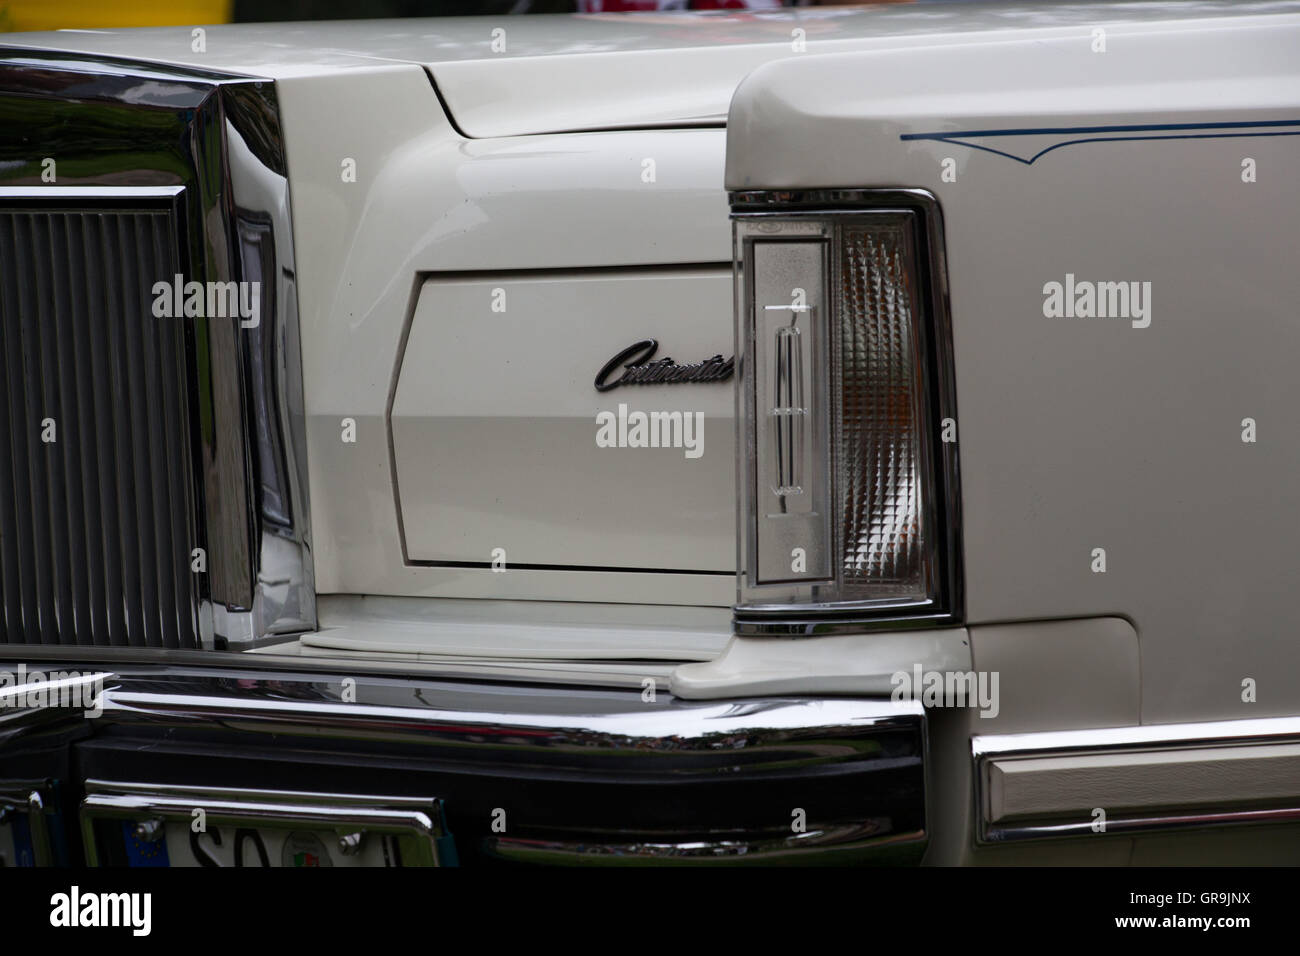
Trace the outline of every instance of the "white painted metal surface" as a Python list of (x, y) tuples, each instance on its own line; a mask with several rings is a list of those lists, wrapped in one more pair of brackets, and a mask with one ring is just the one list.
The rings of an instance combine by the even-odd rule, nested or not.
[(342, 650), (434, 661), (475, 659), (500, 663), (554, 661), (667, 661), (710, 660), (724, 647), (730, 635), (728, 610), (723, 609), (552, 602), (519, 602), (468, 600), (437, 600), (336, 596), (321, 599), (322, 628), (301, 641), (308, 648)]
[(661, 342), (656, 358), (672, 357), (681, 365), (732, 354), (731, 336), (718, 320), (731, 310), (731, 268), (491, 275), (481, 279), (432, 277), (423, 285), (405, 350), (392, 413), (393, 441), (407, 554), (412, 561), (520, 564), (735, 572), (733, 392), (730, 382), (619, 387), (600, 393), (592, 385), (598, 370), (626, 347), (652, 336)]
[[(1028, 29), (1076, 34), (1095, 25), (1202, 19), (1235, 7), (1265, 11), (1277, 4), (1221, 2), (1182, 3), (1174, 13), (1163, 3), (1067, 4), (1038, 7), (1014, 3), (900, 6), (697, 13), (451, 18), (205, 26), (201, 46), (189, 27), (6, 34), (2, 45), (100, 54), (286, 80), (349, 74), (360, 84), (375, 69), (406, 64), (429, 68), (463, 130), (473, 138), (571, 130), (721, 122), (737, 82), (761, 64), (779, 59), (853, 50), (961, 44), (973, 33), (1019, 33)], [(441, 112), (435, 103), (420, 110), (427, 121)]]
[[(1089, 34), (974, 43), (957, 49), (839, 55), (763, 67), (742, 83), (732, 107), (727, 180), (732, 188), (907, 185), (932, 189), (944, 209), (957, 382), (968, 623), (1123, 614), (1139, 633), (1142, 723), (1291, 715), (1300, 710), (1300, 685), (1275, 676), (1294, 672), (1300, 659), (1294, 635), (1300, 622), (1293, 582), (1300, 515), (1294, 504), (1300, 445), (1289, 438), (1300, 396), (1294, 356), (1300, 353), (1297, 182), (1300, 178), (1300, 12), (1272, 16), (1107, 30), (1104, 54)], [(1076, 283), (1136, 282), (1147, 306), (1117, 318), (1052, 315), (1050, 283)], [(1243, 441), (1247, 418), (1257, 423), (1256, 441)]]

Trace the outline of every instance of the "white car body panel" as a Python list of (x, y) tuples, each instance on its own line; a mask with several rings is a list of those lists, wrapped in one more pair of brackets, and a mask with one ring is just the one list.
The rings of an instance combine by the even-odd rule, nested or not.
[[(599, 393), (592, 388), (595, 368), (668, 321), (674, 321), (660, 351), (682, 363), (731, 354), (731, 344), (715, 319), (731, 309), (732, 281), (730, 267), (687, 270), (547, 272), (540, 279), (516, 273), (428, 280), (422, 288), (404, 351), (391, 417), (401, 517), (408, 560), (423, 562), (504, 562), (519, 564), (711, 571), (729, 578), (734, 572), (734, 402), (730, 387), (716, 383), (683, 384), (660, 388), (626, 386)], [(658, 413), (666, 415), (646, 438), (661, 447), (617, 447), (616, 421)], [(485, 375), (485, 358), (500, 370)], [(685, 326), (675, 320), (684, 315), (697, 320)]]
[[(423, 135), (429, 121), (404, 109), (433, 99), (419, 70), (384, 74), (395, 116), (375, 110), (377, 77), (364, 88), (338, 79), (335, 97), (321, 100), (315, 86), (296, 110), (300, 122), (331, 122), (357, 160), (358, 183), (338, 188), (339, 150), (299, 152), (290, 161), (298, 226), (308, 424), (308, 455), (313, 491), (318, 588), (323, 592), (728, 605), (735, 588), (731, 576), (518, 569), (500, 575), (488, 569), (414, 566), (403, 561), (385, 421), (417, 274), (554, 269), (606, 266), (724, 263), (729, 256), (724, 197), (720, 189), (722, 131), (711, 130), (613, 133), (466, 143), (445, 127)], [(610, 230), (610, 220), (634, 222), (669, 214), (681, 229), (668, 244), (657, 230)], [(604, 343), (573, 343), (557, 337), (555, 348), (572, 352), (583, 347), (592, 378), (613, 353)], [(641, 157), (649, 152), (659, 157), (662, 170), (656, 192), (640, 191)], [(485, 353), (476, 369), (486, 385), (508, 389), (509, 373)], [(591, 401), (590, 428), (575, 428), (572, 438), (594, 452), (599, 394), (588, 384)], [(712, 345), (699, 358), (727, 349), (729, 309), (718, 317)], [(721, 455), (702, 463), (729, 477), (733, 464)], [(341, 441), (343, 418), (356, 420), (356, 443)], [(408, 215), (411, 207), (446, 211), (425, 221)], [(520, 228), (519, 196), (526, 195), (530, 228)], [(288, 113), (297, 91), (287, 82), (282, 94)], [(482, 320), (492, 322), (491, 298), (484, 298)], [(654, 333), (649, 329), (630, 335), (625, 345)], [(669, 354), (691, 361), (675, 344)], [(373, 179), (364, 170), (384, 170)], [(622, 179), (631, 189), (613, 188)]]
[[(1181, 31), (1111, 30), (1105, 54), (1092, 52), (1089, 34), (909, 52), (905, 79), (893, 53), (836, 56), (765, 66), (743, 83), (733, 104), (727, 183), (733, 188), (918, 185), (933, 190), (944, 209), (957, 381), (969, 626), (1014, 619), (1124, 615), (1136, 623), (1141, 649), (1143, 722), (1290, 715), (1300, 708), (1300, 687), (1268, 679), (1297, 667), (1296, 610), (1290, 588), (1299, 525), (1291, 500), (1300, 447), (1279, 435), (1243, 444), (1243, 419), (1286, 430), (1300, 399), (1292, 360), (1300, 344), (1294, 310), (1300, 284), (1292, 259), (1300, 238), (1294, 203), (1300, 118), (1300, 17), (1292, 14), (1261, 22), (1228, 20)], [(1152, 320), (1046, 318), (1044, 285), (1071, 274), (1082, 280), (1150, 282)], [(1158, 126), (1192, 123), (1197, 129), (1086, 131), (1092, 127)], [(1055, 131), (963, 138), (960, 131), (1021, 129)], [(1242, 700), (1248, 677), (1270, 688), (1254, 702)], [(1265, 174), (1243, 183), (1243, 160), (1249, 156)], [(1107, 572), (1093, 572), (1093, 548), (1106, 549)], [(941, 180), (946, 157), (956, 158), (956, 182)]]

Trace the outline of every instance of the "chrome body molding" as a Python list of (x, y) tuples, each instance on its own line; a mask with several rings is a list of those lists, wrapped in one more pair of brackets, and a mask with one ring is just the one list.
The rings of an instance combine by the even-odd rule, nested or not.
[[(736, 421), (745, 421), (745, 405), (754, 403), (754, 377), (742, 373), (751, 344), (745, 331), (745, 253), (740, 242), (750, 236), (806, 238), (813, 224), (875, 211), (903, 210), (916, 213), (919, 225), (915, 259), (919, 275), (917, 337), (928, 384), (921, 416), (922, 480), (927, 488), (927, 525), (931, 530), (927, 548), (934, 577), (934, 598), (926, 601), (899, 601), (886, 598), (833, 604), (762, 599), (745, 579), (744, 567), (753, 567), (756, 559), (748, 515), (755, 497), (752, 476), (740, 482), (739, 517), (741, 559), (738, 586), (741, 603), (734, 608), (733, 631), (743, 636), (812, 636), (911, 627), (942, 627), (961, 623), (964, 617), (959, 463), (955, 443), (941, 441), (939, 422), (957, 416), (943, 217), (937, 198), (927, 190), (912, 188), (844, 188), (808, 190), (746, 190), (729, 192), (732, 219), (737, 225), (735, 250), (736, 362), (745, 382), (736, 391)], [(831, 265), (828, 289), (838, 287), (838, 266)]]
[[(191, 421), (196, 547), (206, 548), (207, 574), (198, 575), (196, 601), (202, 647), (248, 647), (271, 635), (315, 629), (316, 620), (306, 470), (303, 395), (290, 197), (276, 93), (271, 81), (177, 67), (7, 48), (0, 44), (0, 117), (10, 117), (0, 138), (0, 203), (24, 200), (131, 204), (143, 197), (174, 199), (181, 236), (180, 265), (186, 282), (260, 282), (260, 306), (256, 324), (243, 328), (239, 316), (187, 318), (189, 415)], [(43, 180), (43, 156), (58, 158), (56, 183)]]
[(306, 828), (336, 830), (341, 837), (352, 834), (403, 837), (403, 860), (406, 866), (439, 866), (439, 839), (444, 833), (436, 800), (367, 794), (361, 795), (212, 787), (180, 787), (92, 779), (85, 782), (86, 795), (81, 804), (80, 819), (87, 865), (99, 866), (102, 862), (95, 830), (96, 822), (103, 819), (133, 821), (146, 825), (153, 821), (178, 822), (190, 827), (195, 808), (202, 808), (207, 826)]
[[(1040, 839), (1248, 824), (1300, 822), (1300, 718), (1289, 717), (1000, 735), (977, 735), (971, 739), (977, 843), (988, 844)], [(1242, 776), (1254, 781), (1249, 789), (1241, 783)]]
[(976, 758), (1020, 752), (1034, 752), (1089, 749), (1117, 749), (1204, 742), (1243, 743), (1268, 742), (1300, 735), (1300, 717), (1269, 718), (1123, 727), (997, 735), (976, 735), (971, 740), (972, 753)]

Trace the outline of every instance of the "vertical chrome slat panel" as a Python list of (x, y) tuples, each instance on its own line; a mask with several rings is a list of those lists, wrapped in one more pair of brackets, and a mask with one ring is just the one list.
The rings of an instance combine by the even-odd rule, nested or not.
[[(91, 341), (88, 330), (78, 327), (76, 317), (88, 314), (92, 297), (87, 287), (91, 273), (88, 262), (79, 275), (70, 274), (65, 285), (68, 296), (70, 334), (68, 360), (75, 393), (75, 432), (69, 438), (69, 446), (74, 445), (78, 468), (74, 495), (70, 495), (70, 522), (80, 533), (80, 551), (69, 545), (80, 556), (84, 574), (84, 609), (78, 604), (78, 644), (107, 644), (109, 631), (106, 598), (103, 531), (97, 477), (99, 469), (96, 445), (97, 409), (93, 391)], [(85, 242), (83, 215), (62, 217), (61, 241), (51, 248), (53, 262), (64, 256), (69, 263), (84, 262), (80, 254)]]
[[(167, 493), (159, 506), (167, 509), (157, 517), (167, 545), (159, 558), (172, 594), (171, 609), (166, 622), (176, 647), (201, 647), (197, 585), (190, 566), (192, 548), (198, 543), (197, 512), (200, 500), (193, 490), (190, 390), (187, 384), (191, 379), (186, 342), (186, 321), (183, 317), (155, 318), (151, 306), (143, 315), (157, 335), (160, 386), (158, 444), (162, 452), (162, 468), (157, 474)], [(179, 225), (170, 217), (159, 215), (152, 217), (149, 250), (143, 253), (153, 265), (154, 281), (172, 278), (181, 273), (175, 230)]]
[[(195, 632), (197, 623), (191, 598), (192, 580), (190, 571), (191, 531), (188, 518), (190, 504), (186, 495), (189, 447), (185, 440), (186, 394), (180, 386), (184, 379), (175, 372), (184, 368), (183, 330), (180, 318), (155, 319), (158, 379), (160, 395), (155, 407), (161, 420), (156, 432), (163, 439), (154, 445), (161, 458), (158, 475), (164, 492), (159, 516), (160, 540), (167, 542), (169, 560), (159, 563), (167, 575), (163, 590), (171, 596), (163, 627), (171, 637), (171, 646), (185, 646), (185, 636)], [(161, 270), (164, 276), (173, 274), (175, 254), (168, 244), (167, 221), (162, 217), (154, 217), (148, 237), (151, 247), (151, 262), (170, 267)]]
[[(122, 588), (125, 622), (125, 642), (133, 646), (145, 646), (142, 622), (141, 575), (136, 501), (132, 486), (134, 479), (132, 471), (132, 427), (127, 391), (132, 385), (126, 366), (126, 352), (136, 344), (128, 340), (126, 323), (120, 320), (109, 325), (108, 364), (112, 393), (112, 466), (117, 492), (116, 509), (123, 532), (118, 539), (119, 559), (122, 563)], [(97, 217), (99, 250), (105, 261), (104, 276), (111, 316), (122, 316), (127, 302), (123, 289), (124, 271), (116, 216), (102, 215)]]
[(145, 646), (161, 646), (157, 616), (156, 551), (151, 528), (155, 518), (148, 462), (148, 441), (138, 440), (149, 433), (145, 403), (146, 375), (142, 365), (144, 342), (152, 330), (146, 330), (141, 315), (144, 298), (140, 295), (138, 270), (147, 266), (139, 262), (134, 223), (119, 215), (115, 220), (117, 266), (119, 270), (122, 324), (118, 369), (124, 373), (120, 392), (124, 415), (131, 438), (125, 447), (122, 459), (125, 495), (133, 510), (134, 552), (137, 557), (138, 636)]
[(62, 462), (58, 447), (62, 421), (58, 397), (58, 361), (55, 331), (52, 327), (52, 285), (48, 271), (37, 267), (41, 249), (45, 244), (44, 217), (23, 216), (30, 258), (33, 265), (32, 282), (32, 307), (29, 314), (39, 386), (27, 390), (37, 400), (31, 414), (32, 431), (33, 523), (34, 535), (46, 560), (38, 569), (38, 588), (42, 594), (40, 623), (42, 636), (53, 633), (57, 642), (65, 641), (60, 593), (66, 576), (66, 543), (61, 548), (53, 517), (63, 506)]
[[(118, 504), (117, 477), (114, 465), (114, 389), (109, 362), (110, 326), (103, 322), (90, 322), (87, 329), (90, 342), (93, 405), (95, 410), (95, 446), (102, 552), (90, 559), (102, 561), (106, 576), (107, 644), (126, 644), (126, 631), (122, 557), (119, 548), (122, 535)], [(107, 269), (99, 254), (101, 225), (98, 214), (88, 214), (82, 217), (82, 255), (79, 263), (85, 270), (90, 309), (102, 315), (111, 314), (112, 306), (108, 291)]]
[(12, 231), (12, 216), (0, 216), (0, 445), (7, 453), (0, 465), (0, 592), (3, 596), (3, 640), (9, 643), (25, 643), (22, 558), (23, 548), (19, 518), (19, 474), (25, 473), (26, 466), (14, 417), (21, 399), (22, 389), (19, 367), (21, 356), (17, 297), (16, 252)]
[(170, 565), (176, 560), (166, 540), (167, 501), (160, 401), (157, 328), (164, 320), (152, 316), (151, 302), (145, 294), (158, 279), (157, 268), (160, 264), (152, 255), (149, 217), (137, 216), (130, 221), (123, 221), (129, 232), (132, 253), (126, 264), (133, 267), (134, 277), (126, 285), (134, 300), (128, 314), (137, 317), (137, 349), (131, 350), (133, 387), (131, 391), (133, 418), (137, 428), (153, 439), (137, 448), (136, 467), (140, 520), (140, 546), (144, 558), (142, 580), (147, 638), (151, 646), (179, 646), (166, 625), (171, 608)]
[[(37, 269), (34, 275), (38, 312), (36, 325), (41, 341), (41, 370), (44, 399), (43, 417), (51, 419), (51, 441), (46, 443), (42, 434), (41, 455), (48, 491), (48, 507), (44, 515), (33, 515), (47, 529), (50, 552), (50, 575), (53, 589), (55, 616), (54, 630), (60, 643), (76, 643), (78, 638), (73, 602), (74, 580), (84, 560), (70, 558), (70, 534), (68, 511), (69, 483), (67, 473), (67, 455), (72, 426), (65, 399), (69, 376), (65, 363), (65, 337), (59, 327), (62, 302), (67, 299), (64, 283), (56, 282), (50, 270)], [(50, 217), (28, 216), (34, 260), (41, 258), (50, 247), (54, 221)]]
[[(19, 284), (18, 321), (20, 340), (20, 378), (22, 393), (19, 399), (19, 419), (16, 430), (26, 468), (22, 480), (22, 489), (17, 500), (23, 537), (30, 556), (25, 563), (30, 572), (24, 575), (24, 612), (28, 642), (42, 641), (43, 628), (56, 626), (53, 620), (53, 593), (49, 576), (50, 557), (48, 537), (43, 526), (47, 507), (43, 448), (40, 444), (40, 421), (44, 398), (41, 378), (39, 320), (30, 279)], [(12, 220), (15, 246), (15, 266), (19, 277), (30, 277), (34, 271), (29, 224), (27, 215), (15, 215)]]
[[(0, 642), (103, 644), (198, 648), (195, 590), (188, 562), (195, 527), (188, 375), (182, 319), (154, 317), (152, 285), (180, 273), (175, 219), (169, 208), (48, 207), (41, 204), (0, 210), (0, 447), (7, 457), (0, 470)], [(42, 442), (42, 419), (54, 419), (55, 442)]]
[[(93, 427), (93, 451), (95, 483), (88, 496), (94, 499), (93, 510), (97, 519), (99, 551), (88, 555), (88, 562), (102, 567), (104, 574), (104, 632), (97, 644), (123, 644), (123, 604), (121, 594), (121, 564), (117, 552), (117, 542), (120, 536), (116, 504), (116, 483), (111, 465), (112, 455), (111, 389), (106, 365), (108, 333), (105, 323), (92, 321), (86, 329), (87, 351), (90, 356), (88, 386)], [(102, 262), (95, 253), (98, 224), (94, 214), (75, 217), (79, 224), (80, 248), (69, 264), (81, 266), (88, 313), (107, 314)]]

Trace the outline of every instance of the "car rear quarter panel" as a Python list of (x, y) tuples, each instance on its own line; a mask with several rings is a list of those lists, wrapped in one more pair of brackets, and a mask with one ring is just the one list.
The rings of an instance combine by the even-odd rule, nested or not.
[[(731, 109), (727, 175), (729, 189), (924, 187), (939, 197), (945, 222), (955, 356), (968, 624), (1111, 616), (1131, 620), (1138, 637), (1142, 723), (1291, 715), (1300, 710), (1294, 579), (1300, 517), (1295, 479), (1300, 463), (1294, 416), (1300, 403), (1297, 247), (1300, 231), (1295, 184), (1300, 174), (1300, 18), (1288, 16), (1133, 25), (1097, 33), (1006, 38), (952, 48), (812, 57), (763, 66), (740, 86)], [(1050, 317), (1045, 310), (1045, 284), (1079, 280), (1136, 282), (1149, 289), (1149, 319)], [(1243, 700), (1246, 680), (1257, 682), (1256, 701)], [(1248, 418), (1256, 424), (1256, 441), (1244, 441)], [(1105, 549), (1105, 572), (1096, 571), (1096, 549)]]

